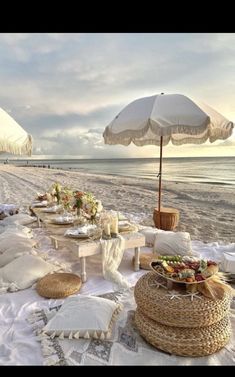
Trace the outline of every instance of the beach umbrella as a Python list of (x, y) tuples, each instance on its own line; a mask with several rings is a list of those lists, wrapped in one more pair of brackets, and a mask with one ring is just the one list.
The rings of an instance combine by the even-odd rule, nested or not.
[(193, 101), (184, 95), (178, 94), (166, 94), (162, 93), (159, 95), (155, 95), (138, 99), (127, 105), (114, 119), (105, 129), (103, 135), (105, 143), (113, 145), (116, 144), (129, 145), (131, 142), (138, 146), (151, 145), (156, 145), (160, 146), (160, 162), (159, 173), (158, 206), (155, 210), (159, 217), (159, 226), (161, 229), (161, 218), (163, 211), (161, 204), (162, 157), (162, 147), (170, 142), (175, 145), (180, 145), (189, 143), (200, 144), (209, 140), (211, 143), (219, 139), (227, 139), (232, 133), (233, 123), (207, 105)]
[(0, 108), (0, 153), (10, 153), (14, 154), (23, 155), (22, 154), (31, 156), (32, 150), (32, 136), (27, 133), (7, 112)]

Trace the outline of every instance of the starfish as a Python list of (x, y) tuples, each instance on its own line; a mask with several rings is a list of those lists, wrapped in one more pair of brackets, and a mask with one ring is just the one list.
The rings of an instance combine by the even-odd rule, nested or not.
[(167, 288), (164, 284), (160, 283), (157, 279), (156, 281), (149, 284), (150, 287), (156, 287), (158, 289), (160, 287), (165, 288), (163, 289), (167, 289)]
[(174, 298), (181, 299), (182, 297), (182, 295), (177, 293), (176, 291), (171, 291), (173, 292), (166, 295), (170, 297), (170, 300), (173, 300)]
[(194, 292), (196, 293), (189, 293), (184, 296), (189, 296), (191, 301), (193, 301), (194, 297), (199, 298), (197, 299), (202, 299), (202, 297), (198, 296), (199, 292)]

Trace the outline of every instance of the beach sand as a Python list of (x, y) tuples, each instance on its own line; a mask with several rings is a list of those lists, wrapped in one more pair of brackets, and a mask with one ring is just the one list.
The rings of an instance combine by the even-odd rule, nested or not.
[[(101, 200), (105, 209), (121, 211), (141, 224), (153, 226), (152, 213), (157, 204), (157, 193), (158, 181), (105, 175), (98, 175), (87, 173), (35, 167), (17, 167), (0, 164), (0, 203), (17, 204), (23, 210), (28, 209), (38, 192), (45, 193), (54, 182), (79, 190), (92, 192), (97, 198)], [(162, 181), (162, 206), (177, 208), (180, 212), (180, 220), (176, 231), (186, 231), (190, 233), (192, 239), (207, 242), (222, 241), (226, 243), (235, 242), (235, 202), (234, 187), (193, 183), (183, 183)]]

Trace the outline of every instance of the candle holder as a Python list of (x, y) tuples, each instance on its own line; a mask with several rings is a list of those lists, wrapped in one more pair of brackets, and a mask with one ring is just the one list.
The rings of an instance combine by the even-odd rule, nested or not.
[(111, 231), (111, 238), (117, 238), (118, 237), (118, 233), (112, 233)]
[(107, 240), (111, 239), (111, 235), (109, 233), (109, 235), (105, 233), (104, 229), (102, 232), (102, 239)]

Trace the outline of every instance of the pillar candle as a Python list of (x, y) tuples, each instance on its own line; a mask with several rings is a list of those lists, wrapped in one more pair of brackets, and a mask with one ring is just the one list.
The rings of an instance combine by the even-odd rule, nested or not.
[(115, 217), (112, 219), (111, 228), (111, 233), (117, 234), (118, 232), (118, 219), (119, 218)]
[(110, 224), (109, 223), (105, 223), (104, 226), (104, 231), (107, 236), (110, 236)]

